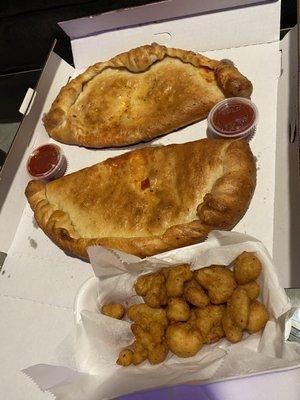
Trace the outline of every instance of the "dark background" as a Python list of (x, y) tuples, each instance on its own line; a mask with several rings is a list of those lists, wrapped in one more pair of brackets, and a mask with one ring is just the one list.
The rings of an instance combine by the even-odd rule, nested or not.
[[(30, 1), (14, 0), (6, 1), (0, 0), (0, 124), (20, 121), (21, 115), (17, 112), (28, 87), (35, 87), (38, 78), (42, 67), (54, 38), (58, 40), (55, 50), (63, 59), (72, 64), (72, 56), (68, 36), (58, 27), (57, 22), (127, 7), (149, 3), (154, 0), (96, 0), (92, 1), (76, 0), (38, 0)], [(282, 34), (297, 23), (296, 0), (282, 0), (282, 18), (281, 22)]]

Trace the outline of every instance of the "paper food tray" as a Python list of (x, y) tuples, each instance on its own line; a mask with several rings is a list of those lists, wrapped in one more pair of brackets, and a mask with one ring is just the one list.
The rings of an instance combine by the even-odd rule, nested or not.
[[(75, 395), (77, 400), (109, 399), (129, 393), (156, 387), (168, 386), (183, 383), (198, 383), (225, 379), (236, 376), (243, 376), (290, 368), (300, 365), (300, 355), (295, 343), (285, 342), (282, 321), (284, 314), (290, 311), (291, 305), (284, 291), (280, 286), (270, 256), (262, 243), (247, 235), (230, 232), (220, 232), (216, 231), (210, 234), (206, 242), (142, 260), (136, 257), (101, 247), (90, 247), (88, 251), (95, 276), (83, 284), (75, 300), (74, 311), (75, 328), (74, 332), (75, 342), (74, 352), (77, 365), (71, 380), (62, 374), (54, 386), (49, 387), (47, 380), (51, 381), (53, 374), (57, 374), (57, 366), (43, 366), (43, 381), (40, 377), (40, 366), (34, 366), (24, 371), (44, 390), (47, 385), (47, 390), (56, 395), (58, 399), (70, 399)], [(155, 271), (163, 266), (187, 262), (191, 263), (191, 270), (214, 264), (228, 265), (243, 251), (253, 251), (264, 266), (259, 282), (261, 286), (261, 300), (267, 307), (270, 313), (270, 319), (263, 331), (249, 336), (245, 335), (243, 340), (236, 344), (230, 344), (225, 338), (212, 345), (205, 345), (195, 357), (183, 359), (170, 354), (162, 364), (152, 366), (145, 362), (139, 366), (121, 367), (115, 364), (120, 349), (130, 344), (133, 340), (129, 321), (116, 320), (99, 313), (99, 304), (108, 301), (135, 302), (142, 299), (134, 293), (133, 285), (138, 276), (151, 271)], [(63, 365), (67, 368), (75, 368), (70, 365)]]

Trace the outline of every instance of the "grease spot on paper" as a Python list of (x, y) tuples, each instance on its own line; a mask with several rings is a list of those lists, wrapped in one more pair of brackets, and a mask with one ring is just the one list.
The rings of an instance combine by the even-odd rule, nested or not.
[(36, 241), (32, 238), (28, 237), (30, 245), (33, 249), (36, 249), (38, 246)]

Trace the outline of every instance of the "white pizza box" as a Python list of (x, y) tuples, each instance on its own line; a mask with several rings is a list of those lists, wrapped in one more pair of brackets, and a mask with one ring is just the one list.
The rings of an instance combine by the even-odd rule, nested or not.
[[(287, 181), (291, 170), (298, 177), (298, 148), (296, 142), (289, 143), (289, 122), (295, 119), (296, 112), (290, 106), (296, 84), (296, 77), (291, 68), (296, 49), (287, 37), (283, 42), (279, 42), (280, 2), (229, 0), (225, 1), (169, 0), (163, 2), (62, 23), (62, 27), (70, 34), (75, 64), (75, 69), (51, 50), (36, 89), (29, 92), (21, 107), (24, 117), (0, 175), (0, 251), (8, 254), (0, 275), (0, 299), (7, 343), (0, 345), (0, 371), (4, 384), (0, 384), (1, 398), (14, 399), (50, 398), (45, 394), (33, 395), (32, 383), (20, 376), (20, 369), (39, 362), (50, 362), (54, 346), (53, 341), (63, 340), (68, 329), (72, 327), (72, 310), (74, 297), (81, 284), (93, 274), (89, 265), (78, 259), (67, 256), (54, 245), (34, 223), (33, 216), (24, 196), (24, 190), (28, 181), (25, 165), (28, 155), (35, 146), (50, 141), (41, 121), (43, 114), (47, 111), (62, 85), (91, 63), (102, 60), (141, 44), (154, 42), (199, 51), (211, 57), (232, 59), (243, 73), (252, 80), (254, 87), (253, 99), (258, 106), (261, 115), (257, 132), (251, 142), (252, 149), (258, 160), (258, 185), (249, 210), (235, 230), (246, 232), (260, 239), (279, 262), (277, 266), (283, 287), (299, 285), (295, 270), (291, 270), (290, 249), (294, 237), (290, 228), (297, 230), (297, 213), (290, 215), (289, 201), (292, 195), (297, 194), (297, 183), (294, 179), (292, 187)], [(129, 150), (129, 148), (101, 150), (93, 150), (63, 145), (71, 172)], [(178, 143), (205, 137), (206, 122), (202, 122), (151, 142), (160, 144)], [(22, 342), (17, 339), (17, 331), (22, 331), (22, 336), (32, 336), (31, 351), (22, 351)], [(44, 319), (53, 325), (52, 329), (40, 322)], [(16, 323), (19, 312), (23, 317)], [(295, 244), (293, 257), (297, 255)], [(61, 317), (63, 309), (66, 318)], [(44, 336), (40, 341), (41, 331)]]
[[(280, 2), (266, 2), (259, 5), (216, 11), (218, 2), (210, 2), (214, 12), (202, 14), (208, 6), (207, 2), (187, 1), (183, 10), (181, 1), (169, 1), (62, 23), (71, 36), (76, 70), (51, 51), (37, 87), (28, 103), (23, 103), (24, 118), (2, 171), (0, 196), (6, 197), (1, 209), (0, 224), (0, 250), (8, 254), (0, 279), (0, 293), (46, 302), (53, 305), (70, 307), (79, 284), (90, 276), (90, 271), (83, 261), (67, 256), (54, 245), (34, 223), (32, 213), (24, 195), (24, 189), (28, 181), (25, 165), (28, 155), (35, 146), (50, 141), (41, 121), (43, 113), (47, 111), (62, 85), (68, 82), (70, 78), (90, 64), (141, 44), (156, 41), (169, 45), (200, 51), (212, 48), (204, 54), (217, 58), (231, 58), (254, 84), (253, 100), (257, 103), (261, 114), (257, 132), (250, 144), (258, 160), (258, 184), (250, 208), (235, 230), (251, 234), (261, 240), (272, 254), (274, 232), (275, 160), (277, 136), (286, 137), (281, 132), (276, 136), (276, 112), (279, 77), (282, 71), (279, 35)], [(121, 149), (93, 150), (63, 145), (69, 164), (69, 171), (73, 171), (139, 146)], [(165, 144), (193, 140), (206, 136), (206, 120), (152, 142)], [(289, 264), (280, 265), (285, 280), (284, 286), (292, 286), (288, 280)], [(161, 22), (157, 21), (160, 15), (170, 18)], [(237, 6), (236, 2), (227, 2), (227, 6)], [(24, 285), (26, 279), (30, 281), (30, 285)], [(277, 241), (273, 248), (280, 248)], [(85, 37), (81, 37), (83, 26)], [(109, 23), (114, 25), (109, 31)], [(184, 18), (183, 11), (189, 16)], [(141, 24), (144, 17), (146, 24)], [(151, 24), (149, 19), (156, 21)], [(122, 29), (117, 28), (118, 22)], [(261, 24), (261, 19), (267, 23)]]
[[(276, 162), (284, 151), (284, 147), (280, 145), (276, 152), (276, 147), (281, 139), (287, 137), (288, 133), (276, 128), (276, 124), (283, 124), (286, 130), (285, 116), (280, 106), (277, 119), (277, 98), (287, 106), (286, 89), (292, 94), (293, 85), (289, 86), (286, 79), (282, 79), (282, 51), (279, 40), (280, 12), (280, 1), (271, 2), (243, 1), (234, 0), (226, 1), (170, 0), (166, 1), (61, 23), (62, 28), (70, 35), (75, 65), (75, 69), (51, 51), (35, 91), (30, 90), (25, 98), (21, 108), (25, 115), (2, 170), (0, 178), (0, 251), (12, 254), (18, 252), (30, 257), (51, 259), (61, 252), (32, 224), (32, 215), (24, 195), (24, 189), (28, 180), (25, 163), (31, 150), (38, 145), (50, 141), (41, 121), (43, 114), (48, 111), (61, 86), (67, 83), (69, 79), (94, 62), (107, 59), (118, 53), (142, 44), (154, 42), (198, 51), (215, 58), (231, 58), (243, 73), (250, 78), (254, 86), (252, 99), (256, 102), (260, 112), (259, 124), (256, 134), (251, 142), (252, 149), (258, 160), (258, 183), (250, 208), (235, 230), (248, 233), (262, 240), (270, 252), (281, 256), (279, 268), (283, 285), (287, 287), (300, 285), (300, 274), (298, 279), (290, 270), (295, 263), (286, 257), (282, 266), (282, 254), (286, 255), (287, 251), (281, 252), (282, 235), (275, 233), (276, 223), (277, 205), (283, 198), (283, 185), (277, 185), (279, 202), (275, 202), (275, 175), (283, 172), (282, 166), (276, 169)], [(140, 145), (120, 149), (94, 150), (62, 145), (68, 158), (70, 172), (103, 160), (134, 148)], [(206, 137), (206, 120), (176, 132), (157, 139), (151, 143), (167, 144), (177, 142), (184, 142)], [(281, 218), (280, 229), (286, 224), (286, 232), (291, 228), (288, 218)], [(282, 96), (279, 90), (281, 81), (284, 86)], [(292, 245), (289, 236), (286, 246)], [(286, 207), (280, 207), (279, 213)], [(295, 189), (288, 188), (288, 192)]]

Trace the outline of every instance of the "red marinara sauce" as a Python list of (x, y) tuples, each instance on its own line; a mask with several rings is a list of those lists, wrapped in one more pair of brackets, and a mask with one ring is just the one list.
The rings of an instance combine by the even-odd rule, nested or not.
[(66, 165), (66, 161), (64, 156), (59, 146), (52, 144), (47, 144), (39, 147), (34, 150), (31, 154), (28, 160), (27, 164), (27, 168), (28, 172), (31, 176), (35, 178), (46, 179), (54, 179), (59, 177), (64, 174)]
[(248, 99), (240, 98), (230, 98), (222, 101), (214, 106), (209, 115), (209, 122), (210, 128), (213, 132), (222, 136), (235, 137), (239, 137), (246, 136), (254, 131), (258, 113), (255, 104)]

